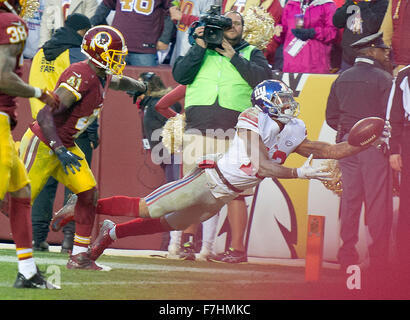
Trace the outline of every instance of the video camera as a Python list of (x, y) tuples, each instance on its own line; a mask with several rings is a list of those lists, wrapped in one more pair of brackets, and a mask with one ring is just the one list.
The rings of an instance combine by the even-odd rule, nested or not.
[(205, 26), (204, 30), (204, 34), (202, 38), (207, 44), (208, 49), (213, 49), (217, 47), (221, 47), (221, 45), (224, 35), (223, 36), (224, 30), (228, 29), (232, 27), (232, 19), (220, 15), (221, 7), (217, 5), (212, 5), (205, 15), (201, 16), (198, 22), (194, 22), (190, 27), (189, 34), (189, 41), (192, 45), (194, 43), (196, 36), (194, 33), (195, 29), (200, 26)]

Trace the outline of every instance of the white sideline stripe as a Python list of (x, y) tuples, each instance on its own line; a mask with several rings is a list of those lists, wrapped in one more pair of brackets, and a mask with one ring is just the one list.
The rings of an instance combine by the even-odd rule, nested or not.
[[(90, 285), (95, 286), (97, 285), (102, 286), (112, 285), (114, 284), (120, 286), (128, 286), (132, 285), (139, 286), (164, 285), (189, 285), (201, 283), (202, 284), (208, 283), (209, 284), (215, 284), (217, 281), (209, 280), (190, 280), (168, 281), (157, 281), (153, 280), (147, 281), (148, 280), (134, 281), (106, 281), (78, 282), (66, 282), (62, 281), (60, 285), (66, 287), (66, 286), (77, 287)], [(253, 280), (235, 280), (233, 284), (231, 281), (230, 285), (237, 285), (241, 286), (246, 285), (254, 285), (261, 284), (266, 285), (268, 281), (264, 280), (257, 281)], [(279, 279), (281, 283), (300, 283), (300, 280), (296, 279), (290, 280), (283, 279)], [(11, 287), (13, 284), (13, 282), (0, 282), (0, 287)], [(222, 285), (224, 283), (219, 282), (217, 282)]]
[[(196, 273), (227, 274), (246, 274), (250, 276), (256, 277), (257, 276), (261, 278), (266, 279), (267, 277), (274, 278), (275, 274), (271, 272), (258, 271), (250, 270), (232, 270), (226, 269), (208, 268), (203, 266), (199, 267), (192, 266), (188, 267), (170, 266), (165, 265), (147, 264), (143, 264), (137, 263), (133, 264), (129, 263), (114, 263), (116, 262), (109, 263), (103, 262), (102, 265), (110, 267), (114, 269), (122, 269), (140, 271), (149, 271), (172, 272), (192, 272)], [(49, 258), (35, 257), (35, 261), (40, 264), (53, 265), (60, 265), (65, 266), (67, 263), (67, 257), (61, 258)], [(18, 258), (10, 256), (0, 256), (0, 262), (16, 263)]]
[[(146, 250), (117, 249), (107, 249), (104, 251), (104, 255), (113, 256), (138, 257), (144, 257), (144, 258), (156, 256), (160, 256), (166, 258), (168, 254), (168, 251)], [(248, 257), (248, 262), (250, 263), (268, 265), (275, 265), (297, 267), (305, 267), (305, 259), (298, 259), (276, 258), (270, 258)], [(323, 262), (322, 267), (328, 269), (338, 269), (340, 264), (326, 262)], [(0, 243), (0, 249), (15, 249), (15, 245), (13, 244)], [(61, 250), (61, 246), (55, 246), (49, 245), (49, 252), (55, 252), (59, 253)]]

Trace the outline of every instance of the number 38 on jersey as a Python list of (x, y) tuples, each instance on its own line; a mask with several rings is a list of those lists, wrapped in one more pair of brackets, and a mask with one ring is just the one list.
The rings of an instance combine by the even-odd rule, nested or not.
[(9, 41), (11, 44), (15, 44), (20, 43), (25, 41), (27, 37), (27, 33), (25, 28), (23, 24), (17, 25), (18, 24), (10, 26), (6, 29), (7, 34), (11, 37), (9, 37)]

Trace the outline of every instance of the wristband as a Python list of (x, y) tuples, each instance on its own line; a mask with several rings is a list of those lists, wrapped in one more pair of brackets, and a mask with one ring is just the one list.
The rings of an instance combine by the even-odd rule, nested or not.
[(294, 168), (294, 173), (296, 174), (296, 178), (301, 178), (302, 174), (300, 172), (300, 168)]
[(40, 98), (42, 94), (43, 93), (41, 89), (37, 87), (34, 87), (34, 97), (36, 98)]

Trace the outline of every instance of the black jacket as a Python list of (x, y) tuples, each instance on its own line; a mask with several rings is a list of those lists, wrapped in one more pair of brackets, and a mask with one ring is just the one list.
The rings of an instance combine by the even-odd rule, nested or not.
[(399, 154), (402, 147), (410, 145), (408, 141), (403, 140), (405, 136), (404, 134), (404, 130), (410, 130), (410, 120), (404, 108), (403, 97), (407, 102), (410, 97), (403, 95), (408, 95), (409, 91), (409, 86), (408, 79), (410, 76), (410, 66), (402, 69), (397, 75), (395, 82), (395, 88), (391, 110), (390, 115), (390, 122), (392, 127), (390, 143), (391, 151), (392, 154)]
[(58, 56), (68, 49), (70, 49), (70, 62), (73, 63), (81, 61), (86, 59), (85, 55), (82, 54), (80, 48), (83, 38), (74, 30), (68, 27), (63, 27), (56, 30), (51, 39), (44, 43), (43, 48), (45, 58), (49, 61), (55, 60)]
[[(333, 17), (333, 22), (334, 26), (341, 29), (344, 28), (341, 45), (343, 50), (342, 57), (344, 61), (351, 65), (353, 65), (356, 55), (355, 51), (349, 46), (353, 43), (364, 37), (378, 32), (385, 15), (388, 4), (388, 0), (376, 0), (368, 2), (362, 1), (355, 5), (352, 0), (346, 0), (345, 4), (341, 7), (337, 9)], [(349, 19), (357, 11), (357, 7), (360, 8), (360, 13), (362, 20), (362, 33), (353, 33), (347, 26)]]
[[(192, 128), (199, 129), (204, 135), (207, 129), (221, 129), (226, 130), (235, 127), (240, 112), (224, 108), (220, 106), (217, 99), (212, 106), (195, 106), (195, 108), (187, 108), (186, 113), (186, 131)], [(230, 61), (247, 83), (253, 88), (262, 81), (272, 77), (272, 72), (266, 59), (262, 52), (256, 48), (252, 51), (249, 61), (239, 55), (238, 51), (249, 45), (246, 41), (242, 40), (238, 45), (234, 46), (236, 53)], [(185, 55), (177, 58), (172, 71), (174, 79), (179, 83), (185, 85), (192, 83), (201, 67), (204, 56), (207, 49), (205, 49), (198, 45), (194, 44)]]
[[(152, 135), (154, 131), (161, 128), (166, 124), (167, 118), (162, 115), (156, 111), (155, 106), (160, 99), (164, 94), (157, 95), (153, 94), (152, 96), (145, 96), (139, 104), (142, 109), (144, 113), (143, 124), (143, 132), (144, 138), (148, 139), (151, 149), (157, 144), (161, 141), (161, 138), (152, 140)], [(177, 103), (170, 107), (179, 114), (183, 107), (178, 103)]]
[(327, 103), (326, 116), (326, 121), (329, 126), (339, 132), (347, 133), (357, 121), (366, 117), (375, 116), (384, 119), (386, 115), (387, 104), (393, 79), (391, 75), (383, 69), (382, 65), (376, 61), (368, 57), (358, 57), (353, 67), (348, 69), (339, 75), (337, 79), (333, 82)]

